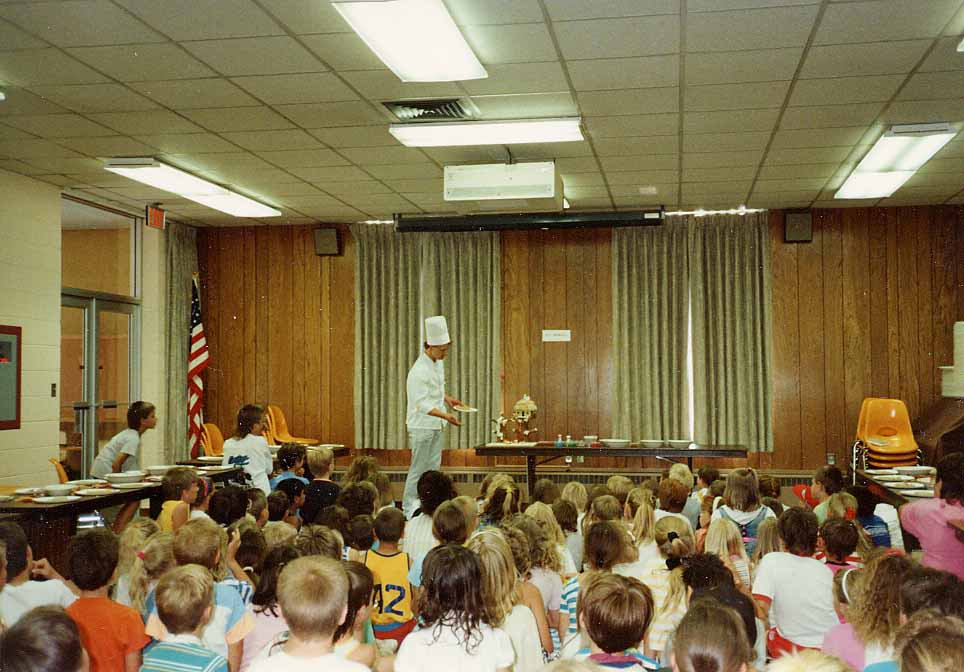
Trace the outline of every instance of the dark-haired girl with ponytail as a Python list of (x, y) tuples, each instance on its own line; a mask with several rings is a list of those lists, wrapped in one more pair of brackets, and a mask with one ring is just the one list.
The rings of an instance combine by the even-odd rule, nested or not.
[(242, 407), (238, 413), (235, 434), (224, 442), (222, 466), (240, 466), (244, 471), (247, 483), (262, 490), (266, 495), (271, 492), (269, 477), (273, 470), (273, 458), (266, 440), (262, 435), (264, 424), (264, 409), (259, 405), (249, 404)]

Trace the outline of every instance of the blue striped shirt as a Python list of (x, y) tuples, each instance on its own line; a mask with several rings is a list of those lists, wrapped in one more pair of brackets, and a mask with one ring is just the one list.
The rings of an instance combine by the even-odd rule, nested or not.
[(166, 641), (159, 642), (149, 649), (144, 655), (140, 672), (228, 672), (228, 664), (225, 658), (203, 647), (196, 636), (185, 634), (167, 636)]

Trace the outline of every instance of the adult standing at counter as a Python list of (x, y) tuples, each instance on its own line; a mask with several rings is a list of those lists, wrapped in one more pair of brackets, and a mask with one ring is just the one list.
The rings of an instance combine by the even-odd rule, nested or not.
[(421, 475), (427, 471), (440, 469), (444, 435), (443, 430), (445, 423), (460, 427), (461, 421), (453, 414), (445, 409), (462, 405), (461, 401), (445, 393), (445, 377), (443, 360), (447, 356), (451, 343), (445, 316), (435, 316), (425, 319), (425, 339), (422, 352), (409, 371), (407, 378), (407, 405), (406, 424), (412, 456), (403, 495), (403, 509), (407, 518), (411, 518), (418, 505), (417, 484)]

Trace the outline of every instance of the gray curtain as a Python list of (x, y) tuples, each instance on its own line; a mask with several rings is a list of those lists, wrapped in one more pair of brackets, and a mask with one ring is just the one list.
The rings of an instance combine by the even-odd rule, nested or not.
[(460, 414), (463, 426), (446, 432), (451, 448), (469, 448), (488, 441), (490, 419), (496, 417), (501, 406), (501, 388), (499, 383), (501, 314), (500, 236), (497, 232), (420, 234), (421, 286), (421, 318), (445, 314), (453, 341), (450, 353), (445, 361), (447, 392), (480, 409), (478, 413)]
[(695, 440), (700, 443), (746, 445), (750, 451), (772, 452), (771, 402), (772, 344), (768, 214), (764, 212), (744, 215), (721, 215), (685, 218), (689, 228), (692, 307)]
[(689, 275), (687, 229), (684, 224), (667, 221), (663, 226), (616, 228), (613, 237), (613, 339), (615, 361), (614, 420), (615, 436), (654, 439), (688, 438), (687, 349)]
[(191, 285), (193, 274), (198, 272), (198, 263), (195, 228), (174, 222), (167, 225), (166, 284), (165, 358), (167, 375), (166, 414), (163, 423), (164, 431), (162, 453), (165, 465), (188, 457), (187, 422), (188, 390), (187, 385), (187, 362), (189, 351), (189, 332), (192, 290)]

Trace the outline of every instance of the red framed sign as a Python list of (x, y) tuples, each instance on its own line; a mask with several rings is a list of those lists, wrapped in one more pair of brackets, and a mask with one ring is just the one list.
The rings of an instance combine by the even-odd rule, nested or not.
[(21, 424), (21, 395), (22, 361), (21, 327), (0, 325), (0, 430), (19, 429)]

